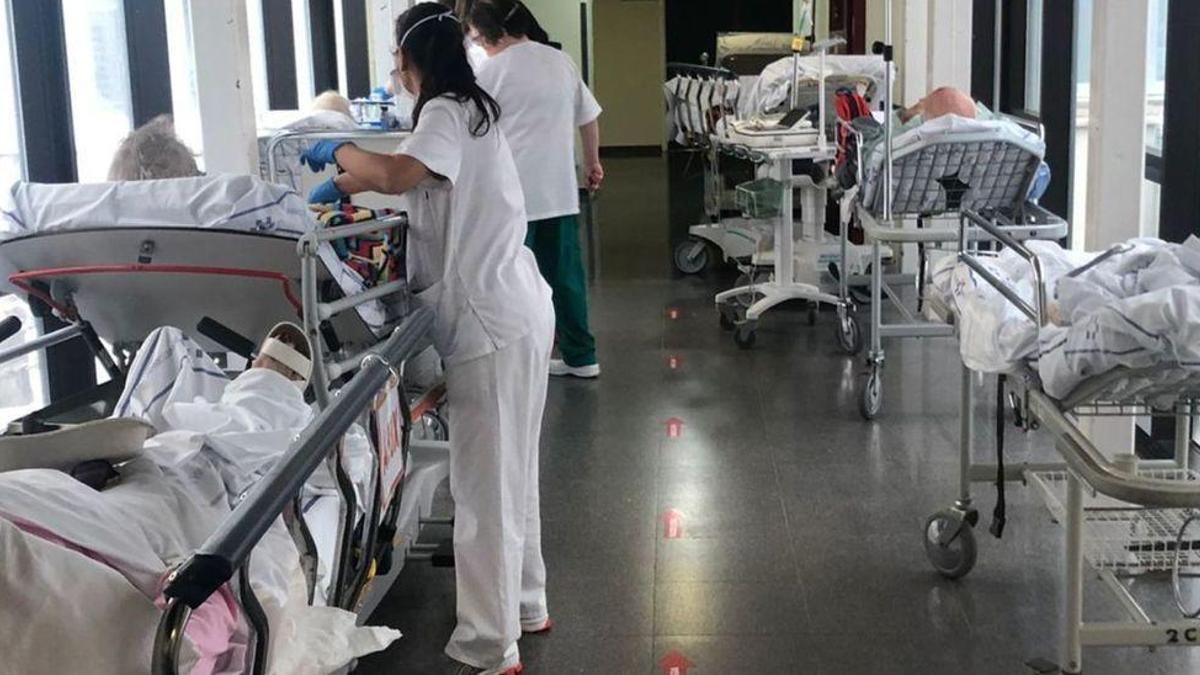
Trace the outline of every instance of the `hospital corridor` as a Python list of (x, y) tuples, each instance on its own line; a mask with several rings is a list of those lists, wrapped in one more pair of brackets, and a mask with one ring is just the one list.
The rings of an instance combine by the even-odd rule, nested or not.
[(1200, 51), (1200, 3), (1183, 0), (0, 0), (0, 675), (703, 675), (714, 673), (825, 675), (1191, 675), (1200, 672)]

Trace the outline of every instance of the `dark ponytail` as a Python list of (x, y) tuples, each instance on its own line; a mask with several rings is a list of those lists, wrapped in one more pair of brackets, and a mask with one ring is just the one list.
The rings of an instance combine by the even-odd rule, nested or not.
[(524, 37), (543, 44), (550, 44), (549, 36), (526, 5), (520, 0), (476, 0), (472, 2), (464, 2), (460, 6), (464, 11), (466, 21), (486, 40), (491, 43), (497, 43), (506, 35), (518, 38)]
[(395, 36), (404, 69), (416, 69), (420, 76), (421, 87), (413, 113), (414, 126), (418, 123), (421, 111), (428, 102), (441, 96), (449, 96), (459, 103), (471, 101), (478, 110), (479, 116), (470, 133), (478, 137), (486, 135), (501, 115), (501, 109), (495, 99), (479, 86), (466, 54), (462, 28), (454, 13), (438, 2), (423, 2), (412, 7), (397, 18)]

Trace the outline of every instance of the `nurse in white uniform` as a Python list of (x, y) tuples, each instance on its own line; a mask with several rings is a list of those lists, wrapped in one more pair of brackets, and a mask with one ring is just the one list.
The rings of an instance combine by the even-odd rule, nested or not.
[(551, 361), (550, 374), (594, 378), (599, 374), (595, 340), (589, 328), (586, 278), (578, 235), (580, 206), (575, 158), (575, 138), (578, 130), (583, 142), (583, 159), (587, 188), (597, 190), (605, 177), (599, 157), (599, 116), (602, 110), (582, 79), (569, 56), (547, 44), (549, 38), (528, 8), (518, 0), (473, 0), (464, 15), (472, 38), (489, 56), (477, 69), (480, 84), (495, 97), (504, 111), (499, 123), (512, 148), (525, 197), (529, 228), (526, 244), (533, 250), (542, 273), (553, 290), (558, 346), (562, 359)]
[(523, 627), (548, 624), (544, 563), (541, 555), (538, 480), (538, 450), (554, 324), (549, 288), (540, 276), (533, 254), (523, 245), (526, 223), (523, 196), (509, 147), (496, 123), (502, 113), (497, 103), (478, 86), (464, 50), (462, 29), (454, 14), (438, 3), (421, 3), (397, 18), (397, 73), (405, 88), (417, 97), (414, 132), (395, 155), (374, 154), (348, 143), (320, 142), (306, 156), (313, 166), (336, 162), (345, 172), (313, 191), (310, 200), (325, 201), (365, 190), (410, 195), (409, 277), (419, 302), (436, 310), (435, 345), (446, 364), (452, 430), (450, 483), (456, 509), (454, 536), (457, 583), (457, 625), (446, 648), (453, 673), (513, 674), (521, 671), (517, 642)]

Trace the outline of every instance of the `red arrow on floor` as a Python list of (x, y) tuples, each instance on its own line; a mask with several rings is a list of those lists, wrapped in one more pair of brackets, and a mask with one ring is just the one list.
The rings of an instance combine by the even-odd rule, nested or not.
[(677, 438), (681, 436), (683, 427), (683, 421), (675, 416), (666, 421), (666, 431), (668, 438)]
[(689, 668), (696, 666), (684, 656), (677, 651), (672, 650), (662, 657), (658, 664), (664, 675), (686, 675)]
[(662, 517), (664, 528), (664, 538), (669, 539), (677, 539), (683, 537), (683, 520), (684, 514), (678, 510), (673, 508), (666, 511)]

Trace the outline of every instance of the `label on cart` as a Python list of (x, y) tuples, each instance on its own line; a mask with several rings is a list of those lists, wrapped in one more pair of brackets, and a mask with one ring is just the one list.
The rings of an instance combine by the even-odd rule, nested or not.
[(403, 449), (403, 421), (398, 389), (399, 383), (398, 379), (393, 377), (375, 397), (372, 403), (372, 414), (375, 442), (379, 458), (380, 476), (384, 510), (388, 507), (405, 472)]

